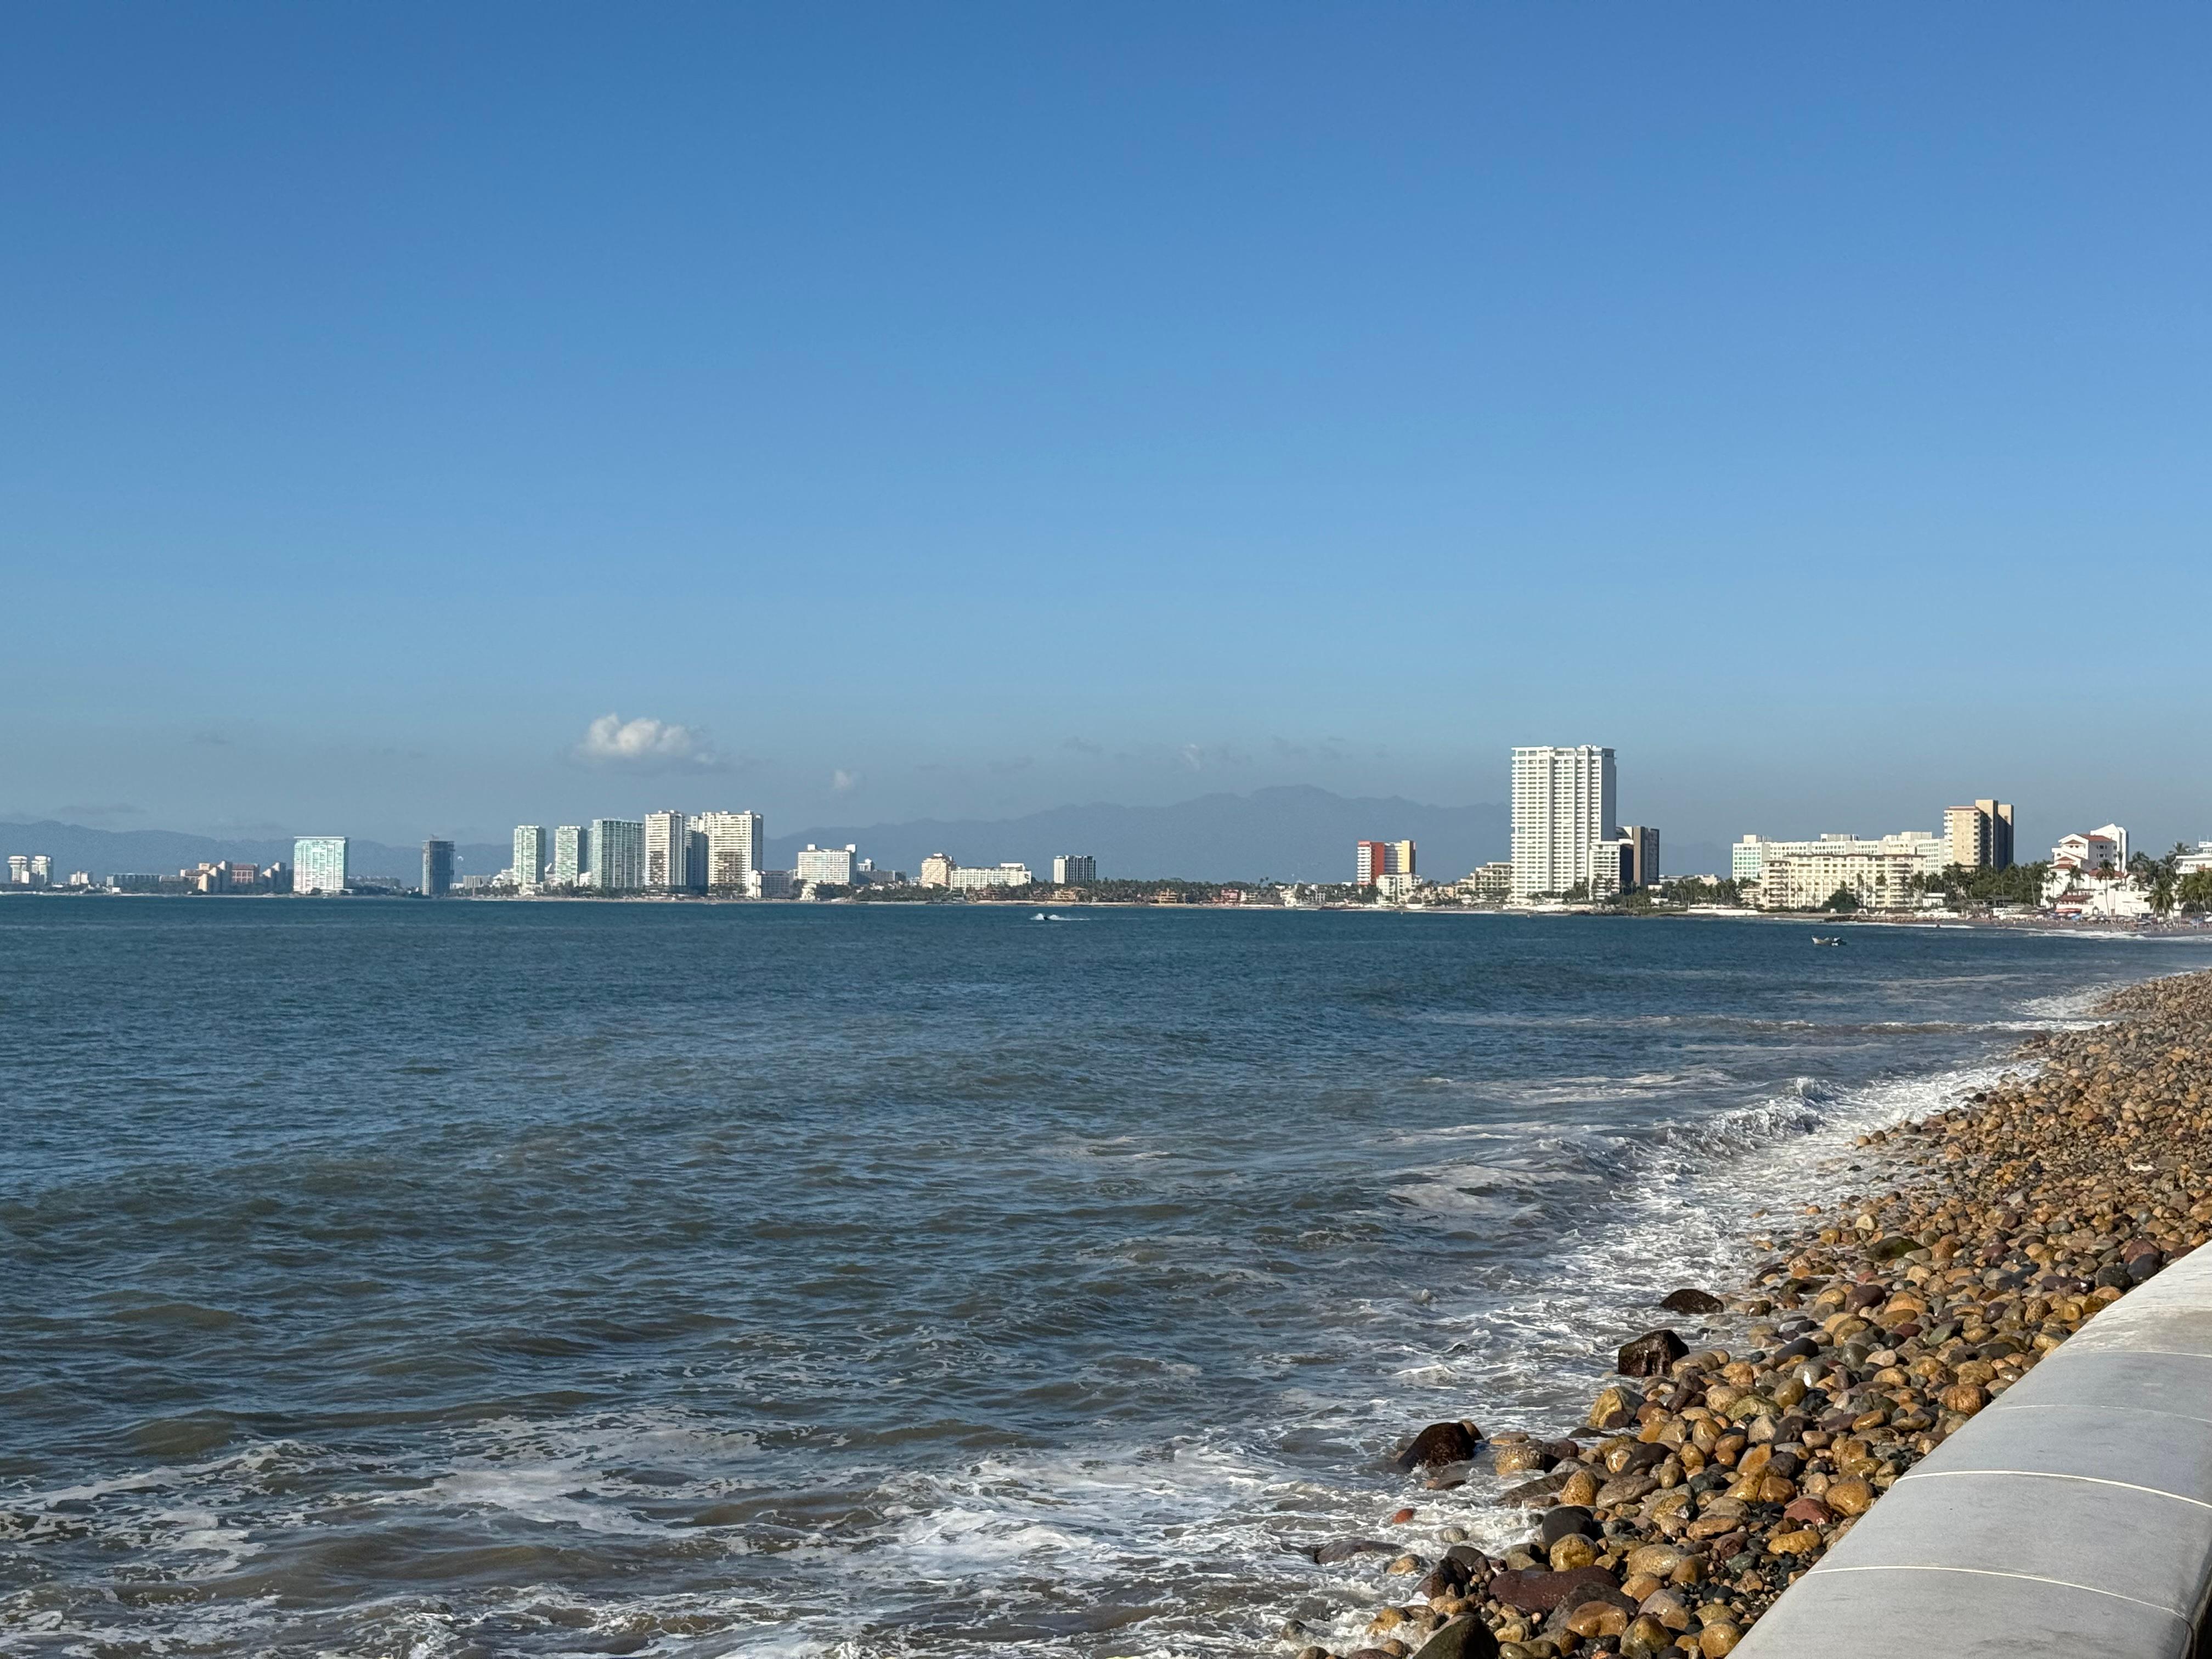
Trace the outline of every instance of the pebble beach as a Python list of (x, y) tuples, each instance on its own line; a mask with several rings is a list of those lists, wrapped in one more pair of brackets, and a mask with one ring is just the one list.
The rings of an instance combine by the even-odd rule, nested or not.
[[(1553, 1659), (1553, 1656), (1721, 1656), (1910, 1468), (2097, 1314), (2212, 1235), (2212, 973), (2197, 972), (2130, 987), (2102, 1002), (2095, 1027), (2037, 1034), (2021, 1048), (2018, 1068), (1948, 1110), (1864, 1137), (1863, 1191), (1814, 1195), (1757, 1246), (1764, 1254), (1740, 1286), (1682, 1285), (1654, 1310), (1654, 1324), (1613, 1353), (1614, 1375), (1579, 1424), (1510, 1425), (1467, 1419), (1417, 1427), (1397, 1455), (1408, 1491), (1388, 1536), (1332, 1539), (1314, 1551), (1317, 1565), (1341, 1571), (1375, 1557), (1388, 1599), (1356, 1644), (1326, 1646), (1297, 1624), (1281, 1633), (1297, 1659)], [(1501, 1550), (1477, 1546), (1440, 1497), (1475, 1481), (1505, 1483), (1499, 1504), (1526, 1513), (1525, 1541)]]

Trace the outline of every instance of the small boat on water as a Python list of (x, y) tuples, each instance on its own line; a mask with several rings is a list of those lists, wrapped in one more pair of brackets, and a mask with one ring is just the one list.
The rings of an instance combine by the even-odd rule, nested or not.
[(1816, 934), (1812, 936), (1812, 943), (1817, 946), (1840, 946), (1844, 943), (1841, 936), (1834, 935), (1826, 936)]

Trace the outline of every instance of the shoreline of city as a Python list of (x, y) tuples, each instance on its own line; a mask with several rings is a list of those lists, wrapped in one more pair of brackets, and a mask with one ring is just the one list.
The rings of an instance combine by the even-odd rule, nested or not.
[[(1957, 1105), (1859, 1136), (1861, 1191), (1796, 1194), (1789, 1221), (1747, 1239), (1760, 1256), (1735, 1287), (1685, 1286), (1663, 1298), (1661, 1323), (1625, 1344), (1582, 1422), (1564, 1431), (1439, 1421), (1412, 1436), (1396, 1460), (1413, 1486), (1394, 1519), (1401, 1540), (1335, 1539), (1314, 1552), (1323, 1565), (1387, 1554), (1383, 1603), (1358, 1638), (1324, 1648), (1297, 1624), (1281, 1632), (1302, 1659), (1366, 1652), (1378, 1659), (1472, 1659), (1495, 1640), (1500, 1659), (1552, 1659), (1559, 1654), (1720, 1656), (1909, 1469), (2105, 1307), (2212, 1237), (2212, 1205), (2200, 1176), (2212, 1158), (2212, 970), (2156, 977), (2100, 999), (2089, 1026), (2036, 1033), (2013, 1052), (2014, 1068)], [(1486, 1477), (1505, 1484), (1490, 1504), (1529, 1511), (1531, 1539), (1493, 1555), (1469, 1542), (1464, 1527), (1430, 1527), (1437, 1559), (1408, 1547), (1425, 1521), (1421, 1497)]]
[(596, 817), (585, 823), (515, 825), (508, 866), (492, 874), (457, 876), (457, 842), (435, 836), (422, 843), (420, 878), (360, 871), (348, 836), (295, 836), (289, 862), (204, 861), (174, 876), (76, 871), (58, 881), (52, 858), (36, 853), (8, 855), (8, 888), (207, 895), (416, 894), (426, 898), (588, 896), (596, 900), (969, 901), (1066, 906), (1103, 903), (1623, 914), (1725, 914), (1972, 926), (2024, 922), (2154, 924), (2174, 913), (2212, 913), (2212, 840), (2154, 856), (2132, 848), (2129, 831), (2115, 822), (2062, 836), (2044, 861), (2016, 862), (2014, 805), (1990, 797), (1942, 808), (1940, 830), (1909, 830), (1871, 838), (1834, 833), (1796, 842), (1747, 833), (1729, 846), (1728, 874), (1664, 876), (1658, 827), (1620, 823), (1614, 750), (1589, 745), (1516, 747), (1510, 753), (1511, 854), (1447, 883), (1422, 877), (1414, 840), (1356, 839), (1350, 882), (1101, 876), (1096, 854), (1060, 852), (1038, 871), (1019, 860), (968, 866), (945, 850), (927, 854), (915, 874), (878, 866), (854, 843), (799, 848), (788, 869), (769, 868), (764, 815), (756, 811), (653, 811), (638, 818)]

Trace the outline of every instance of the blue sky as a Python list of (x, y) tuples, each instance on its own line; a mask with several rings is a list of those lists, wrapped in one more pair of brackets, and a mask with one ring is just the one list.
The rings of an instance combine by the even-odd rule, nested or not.
[(2212, 835), (2205, 626), (2212, 589), (2212, 218), (2202, 7), (959, 6), (27, 9), (0, 64), (0, 811), (125, 827), (337, 829), (395, 840), (673, 805), (757, 806), (777, 826), (1018, 812), (1073, 799), (1145, 803), (1291, 781), (1453, 804), (1503, 799), (1512, 743), (1607, 741), (1620, 750), (1624, 811), (1683, 839), (1932, 825), (1948, 799), (2010, 796), (2031, 841), (2117, 815), (2149, 841)]

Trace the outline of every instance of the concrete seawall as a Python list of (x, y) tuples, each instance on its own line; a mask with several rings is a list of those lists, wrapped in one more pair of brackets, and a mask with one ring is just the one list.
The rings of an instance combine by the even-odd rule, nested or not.
[(2198, 1644), (2212, 1581), (2212, 1246), (2193, 1252), (2100, 1314), (1913, 1468), (1759, 1621), (1735, 1650), (1738, 1659), (2184, 1659), (2212, 1652)]

